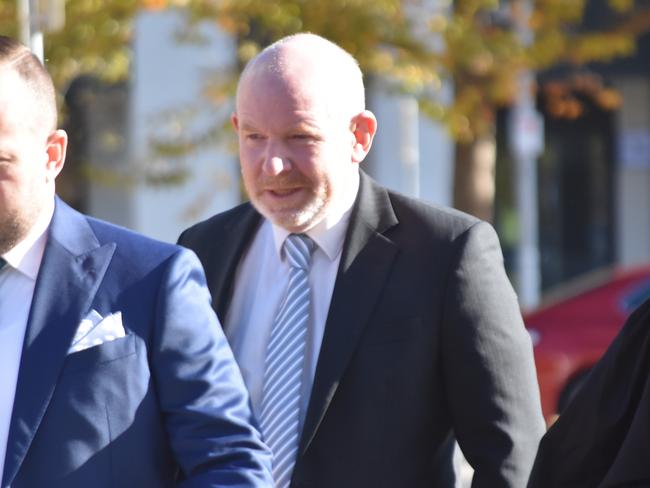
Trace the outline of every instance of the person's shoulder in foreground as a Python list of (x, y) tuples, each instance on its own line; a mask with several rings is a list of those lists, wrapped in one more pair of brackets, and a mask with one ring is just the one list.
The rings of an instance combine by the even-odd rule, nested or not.
[[(131, 380), (138, 369), (135, 364), (148, 371), (147, 386), (142, 382), (132, 391), (123, 391), (126, 398), (142, 395), (137, 408), (144, 413), (154, 405), (146, 406), (148, 400), (155, 398), (157, 414), (161, 416), (172, 453), (181, 469), (180, 476), (186, 486), (271, 486), (269, 475), (270, 457), (255, 428), (243, 382), (216, 317), (210, 307), (210, 299), (201, 265), (193, 252), (177, 246), (157, 241), (93, 218), (83, 217), (61, 236), (51, 236), (54, 243), (75, 242), (70, 233), (83, 233), (85, 219), (97, 240), (97, 251), (112, 255), (97, 295), (108, 291), (113, 302), (112, 307), (121, 309), (122, 324), (134, 338), (134, 351), (139, 358), (133, 358), (125, 373)], [(112, 425), (116, 431), (124, 429), (119, 442), (130, 450), (116, 457), (132, 463), (139, 443), (144, 449), (152, 439), (141, 438), (133, 425)], [(54, 214), (65, 220), (80, 217), (64, 207)], [(124, 381), (123, 388), (127, 390), (132, 382), (118, 376), (111, 385)], [(102, 315), (108, 315), (112, 310), (97, 310)], [(53, 233), (59, 228), (54, 220)], [(96, 391), (97, 384), (87, 386)]]
[[(247, 393), (229, 348), (211, 307), (202, 269), (194, 254), (182, 248), (153, 240), (114, 225), (81, 215), (58, 200), (42, 265), (43, 273), (58, 267), (58, 274), (51, 277), (58, 287), (51, 300), (70, 302), (84, 301), (90, 310), (85, 319), (90, 321), (95, 313), (104, 318), (113, 317), (122, 324), (124, 336), (102, 345), (69, 352), (63, 367), (64, 381), (59, 384), (26, 459), (22, 479), (31, 480), (25, 486), (37, 486), (37, 480), (48, 483), (57, 475), (62, 476), (66, 486), (77, 486), (93, 465), (98, 469), (110, 458), (109, 478), (124, 486), (165, 484), (177, 477), (184, 486), (270, 486), (269, 457), (252, 422)], [(106, 461), (98, 454), (74, 471), (74, 465), (84, 461), (82, 446), (88, 450), (99, 449), (105, 443)], [(92, 429), (85, 425), (84, 418), (106, 418)], [(67, 282), (82, 280), (84, 289), (68, 289)], [(41, 289), (51, 280), (42, 278)], [(79, 403), (84, 397), (96, 400)], [(64, 477), (61, 470), (71, 470)]]
[(271, 487), (270, 455), (253, 423), (247, 392), (231, 352), (213, 312), (200, 263), (191, 252), (82, 215), (55, 197), (55, 179), (63, 167), (67, 143), (67, 133), (57, 129), (53, 82), (39, 61), (27, 48), (9, 38), (0, 35), (0, 279), (0, 323), (7, 331), (1, 347), (0, 445), (0, 464), (3, 468), (2, 486), (15, 488), (136, 486)]
[(631, 315), (604, 355), (594, 367), (576, 395), (542, 439), (529, 484), (531, 488), (650, 487), (650, 464), (648, 460), (650, 443), (650, 299)]

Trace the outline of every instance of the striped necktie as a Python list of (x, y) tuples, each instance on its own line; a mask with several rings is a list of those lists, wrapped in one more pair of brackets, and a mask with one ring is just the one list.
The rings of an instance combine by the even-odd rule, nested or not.
[(0, 258), (0, 272), (4, 268), (7, 263), (5, 259), (1, 257)]
[(283, 246), (285, 255), (290, 267), (289, 281), (286, 295), (274, 320), (266, 355), (260, 422), (261, 429), (267, 444), (273, 452), (273, 473), (277, 488), (285, 488), (289, 486), (298, 448), (300, 402), (308, 320), (310, 312), (310, 298), (309, 271), (311, 254), (315, 246), (314, 242), (304, 234), (289, 234)]

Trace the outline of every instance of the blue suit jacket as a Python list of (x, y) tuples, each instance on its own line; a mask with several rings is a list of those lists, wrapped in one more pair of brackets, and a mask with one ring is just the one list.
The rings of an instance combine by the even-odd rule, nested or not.
[[(202, 268), (192, 253), (79, 214), (58, 199), (35, 290), (24, 343), (2, 482), (2, 487), (133, 487), (186, 486), (253, 487), (272, 486), (269, 454), (254, 427), (245, 386), (210, 304)], [(67, 353), (79, 323), (93, 308), (103, 316), (120, 311), (127, 336), (74, 353)]]

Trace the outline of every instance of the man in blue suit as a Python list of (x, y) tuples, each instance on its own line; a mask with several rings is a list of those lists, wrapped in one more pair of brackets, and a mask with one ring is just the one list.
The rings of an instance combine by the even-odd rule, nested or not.
[(55, 178), (63, 167), (67, 143), (65, 131), (57, 130), (54, 91), (49, 75), (27, 47), (0, 35), (0, 272), (0, 468), (2, 487), (161, 487), (178, 485), (189, 487), (271, 487), (269, 452), (253, 426), (247, 393), (238, 369), (212, 309), (201, 266), (192, 253), (79, 214), (55, 197)]

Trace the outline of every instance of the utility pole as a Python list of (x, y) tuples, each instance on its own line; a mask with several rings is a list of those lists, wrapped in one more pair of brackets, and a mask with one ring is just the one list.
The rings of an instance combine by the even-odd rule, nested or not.
[[(510, 113), (509, 128), (509, 138), (515, 162), (516, 174), (515, 183), (516, 202), (519, 226), (519, 243), (517, 253), (517, 286), (520, 304), (524, 308), (531, 308), (539, 304), (541, 292), (541, 280), (538, 229), (538, 199), (537, 160), (543, 149), (544, 144), (542, 116), (536, 110), (533, 95), (534, 75), (529, 69), (520, 73), (517, 100)], [(532, 0), (520, 0), (512, 4), (512, 12), (523, 47), (532, 44), (532, 33), (528, 25), (532, 7)]]
[(25, 45), (44, 63), (44, 32), (49, 32), (60, 30), (65, 25), (65, 4), (64, 0), (17, 0), (17, 4), (18, 22), (21, 42)]
[(18, 18), (20, 33), (20, 41), (24, 44), (43, 62), (43, 35), (36, 24), (34, 15), (37, 10), (36, 0), (18, 0)]

